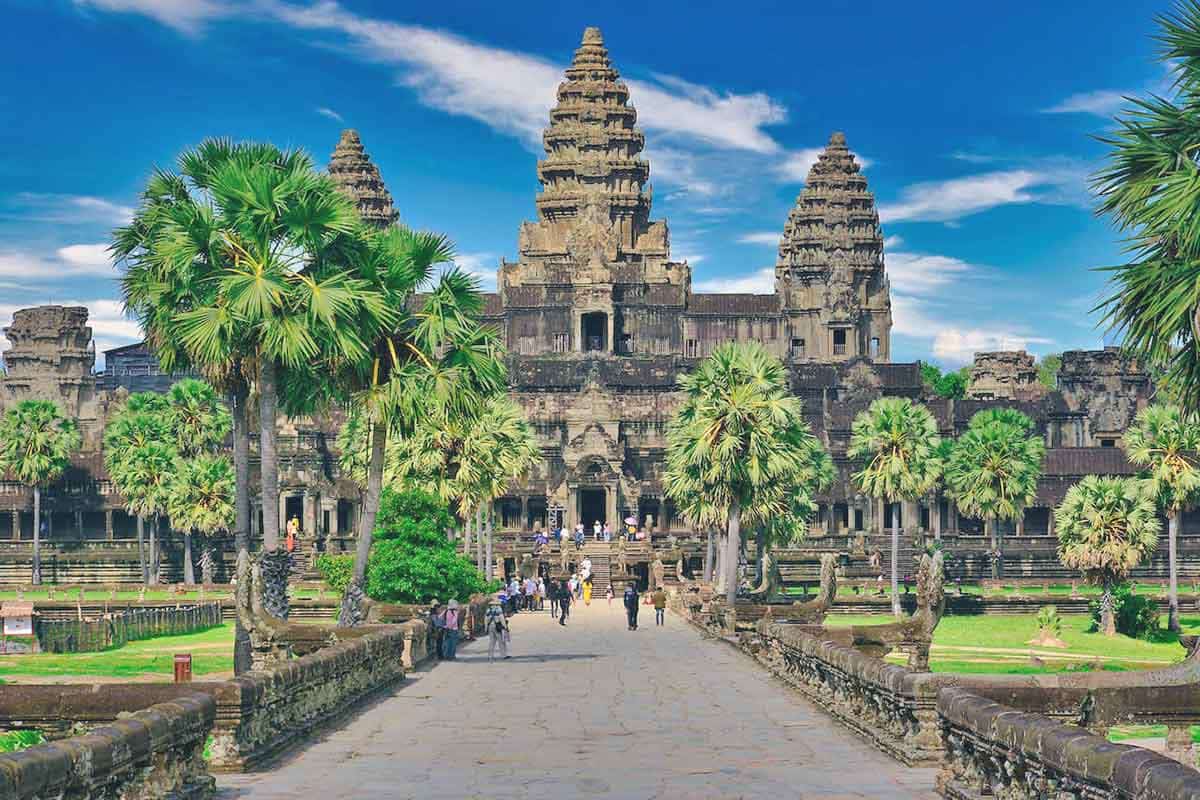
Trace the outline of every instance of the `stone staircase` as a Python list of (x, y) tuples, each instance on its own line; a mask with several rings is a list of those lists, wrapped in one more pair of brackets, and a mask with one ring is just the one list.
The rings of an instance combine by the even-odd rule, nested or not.
[(607, 543), (587, 542), (584, 547), (583, 554), (592, 561), (592, 567), (593, 597), (603, 597), (611, 582), (611, 545)]

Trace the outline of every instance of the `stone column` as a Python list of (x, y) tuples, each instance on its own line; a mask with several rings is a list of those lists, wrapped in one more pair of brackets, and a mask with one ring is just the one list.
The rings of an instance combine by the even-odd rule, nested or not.
[(606, 521), (610, 528), (615, 530), (617, 520), (616, 516), (617, 502), (617, 485), (605, 488), (606, 502)]
[(337, 500), (334, 500), (330, 513), (330, 523), (329, 528), (326, 533), (330, 537), (339, 535), (339, 504)]
[(532, 527), (529, 523), (529, 498), (526, 494), (521, 497), (521, 515), (518, 527), (518, 530), (524, 531)]
[(281, 491), (278, 498), (280, 531), (279, 529), (278, 533), (281, 537), (285, 535), (286, 527), (288, 521), (286, 513), (286, 502), (289, 496), (286, 492)]
[(1015, 522), (1015, 536), (1019, 537), (1024, 535), (1024, 510), (1022, 510)]
[(1049, 509), (1047, 530), (1048, 536), (1055, 536), (1055, 519), (1054, 508)]
[(935, 538), (936, 540), (940, 540), (942, 535), (941, 514), (941, 498), (935, 495), (931, 507), (931, 521)]
[(20, 519), (20, 511), (14, 509), (11, 513), (11, 532), (13, 541), (19, 541), (21, 532)]
[(83, 533), (83, 513), (80, 509), (74, 512), (74, 518), (76, 538), (81, 540), (84, 538)]
[(111, 542), (114, 538), (114, 512), (111, 508), (105, 511), (105, 525), (106, 539)]
[(564, 525), (573, 536), (578, 519), (578, 496), (577, 489), (573, 487), (568, 487), (568, 500), (564, 512), (565, 520)]
[(315, 537), (317, 532), (317, 505), (318, 493), (305, 490), (303, 497), (303, 507), (302, 530), (310, 538)]
[(831, 536), (834, 531), (834, 511), (835, 507), (833, 503), (825, 503), (824, 508), (826, 513), (825, 522), (825, 536)]

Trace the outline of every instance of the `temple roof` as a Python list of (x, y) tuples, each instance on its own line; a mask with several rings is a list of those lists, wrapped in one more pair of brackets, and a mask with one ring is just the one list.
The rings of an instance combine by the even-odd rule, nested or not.
[(696, 293), (688, 297), (687, 313), (692, 314), (736, 315), (755, 314), (778, 314), (780, 309), (778, 296), (774, 294), (757, 295), (751, 294)]
[(378, 168), (370, 159), (363, 146), (357, 131), (349, 129), (343, 131), (330, 159), (327, 171), (340, 190), (354, 201), (363, 220), (378, 227), (386, 227), (396, 222), (399, 216), (393, 205), (393, 200), (383, 181)]
[(805, 185), (788, 217), (780, 244), (776, 270), (778, 277), (789, 271), (800, 273), (826, 273), (838, 267), (867, 272), (882, 268), (883, 240), (874, 198), (855, 158), (848, 148), (843, 132), (835, 132), (807, 175)]

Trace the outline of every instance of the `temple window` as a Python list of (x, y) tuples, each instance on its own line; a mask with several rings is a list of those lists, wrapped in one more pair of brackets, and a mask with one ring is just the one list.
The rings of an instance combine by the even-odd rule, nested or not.
[(564, 353), (569, 351), (569, 335), (564, 333), (554, 334), (554, 352), (559, 353)]
[(880, 337), (872, 337), (870, 344), (870, 353), (872, 357), (878, 357), (880, 353)]
[(833, 331), (833, 355), (846, 355), (846, 331), (843, 329), (837, 329)]
[(792, 338), (791, 343), (791, 355), (794, 357), (805, 357), (805, 338)]
[(581, 315), (581, 328), (583, 349), (585, 352), (602, 351), (606, 350), (607, 316), (604, 312), (594, 312)]
[(696, 339), (687, 339), (685, 343), (685, 356), (689, 358), (694, 358), (698, 357), (698, 343)]
[(1100, 446), (1103, 448), (1114, 448), (1116, 443), (1115, 439), (1109, 438), (1105, 438), (1100, 440)]

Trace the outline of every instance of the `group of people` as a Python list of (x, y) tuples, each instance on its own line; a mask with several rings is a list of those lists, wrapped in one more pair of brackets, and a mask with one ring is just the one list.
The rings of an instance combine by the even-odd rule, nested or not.
[(434, 632), (434, 656), (439, 660), (456, 660), (456, 652), (462, 624), (462, 618), (459, 605), (457, 600), (450, 600), (446, 606), (442, 606), (438, 600), (434, 599), (431, 603), (430, 616)]
[(510, 616), (520, 611), (541, 611), (544, 607), (544, 602), (547, 595), (547, 589), (544, 579), (529, 577), (522, 579), (514, 575), (500, 591), (497, 596), (505, 613)]

